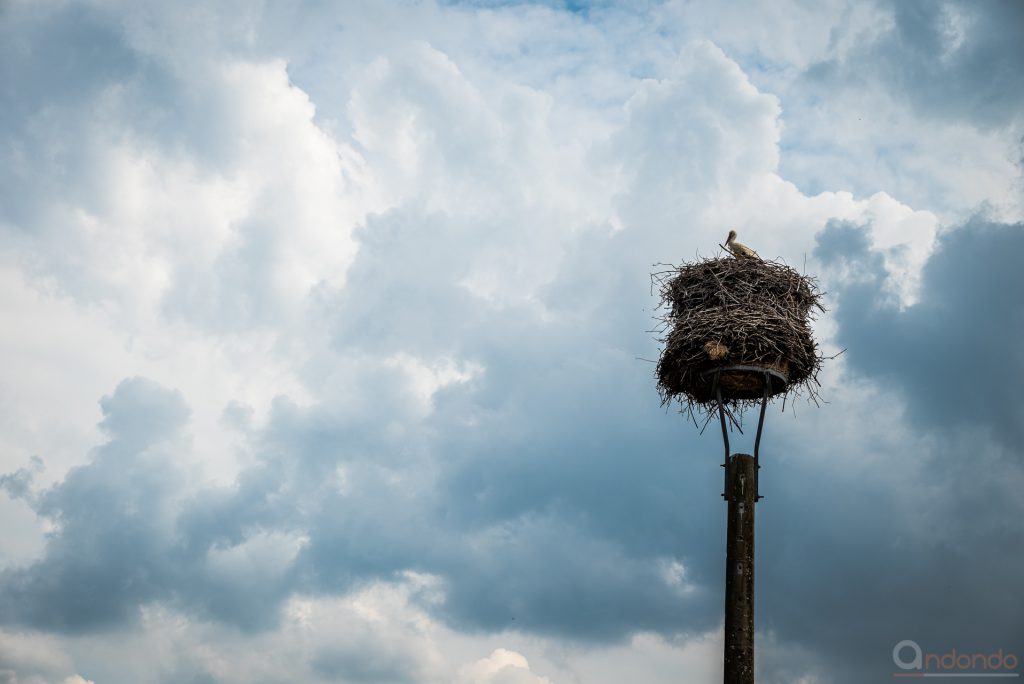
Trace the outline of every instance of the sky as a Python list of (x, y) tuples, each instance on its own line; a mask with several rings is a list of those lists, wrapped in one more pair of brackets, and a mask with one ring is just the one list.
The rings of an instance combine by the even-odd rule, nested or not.
[[(714, 256), (732, 227), (742, 242), (819, 280), (828, 310), (813, 326), (825, 354), (820, 406), (799, 398), (769, 406), (761, 455), (756, 594), (757, 680), (766, 684), (892, 682), (894, 646), (911, 639), (926, 653), (1013, 653), (1024, 661), (1024, 345), (1024, 41), (1024, 3), (992, 0), (534, 2), (395, 0), (372, 2), (0, 0), (0, 682), (7, 684), (263, 684), (293, 682), (472, 684), (696, 683), (721, 681), (725, 505), (721, 498), (721, 435), (660, 404), (652, 365), (659, 352), (650, 274), (658, 265)], [(750, 430), (730, 439), (738, 452), (752, 449)]]

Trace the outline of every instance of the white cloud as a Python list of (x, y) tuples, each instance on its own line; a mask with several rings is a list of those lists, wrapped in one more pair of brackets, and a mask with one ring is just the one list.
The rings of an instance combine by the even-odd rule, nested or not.
[(545, 677), (541, 677), (532, 673), (527, 660), (521, 653), (500, 648), (493, 651), (491, 655), (463, 668), (458, 679), (459, 684), (551, 684), (551, 680)]
[(472, 362), (460, 363), (450, 358), (443, 358), (431, 364), (408, 354), (398, 354), (384, 360), (384, 365), (398, 367), (406, 374), (410, 389), (425, 411), (429, 409), (433, 395), (440, 389), (451, 384), (467, 382), (485, 370), (480, 364)]
[(57, 639), (47, 635), (5, 630), (0, 630), (0, 681), (11, 684), (80, 684), (86, 681), (77, 675), (66, 676), (74, 671), (72, 662)]

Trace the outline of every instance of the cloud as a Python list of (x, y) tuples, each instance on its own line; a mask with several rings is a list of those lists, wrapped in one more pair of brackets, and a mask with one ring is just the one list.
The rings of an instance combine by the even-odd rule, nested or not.
[[(758, 595), (772, 658), (771, 672), (787, 681), (804, 675), (826, 681), (861, 681), (891, 673), (890, 648), (901, 639), (913, 638), (937, 652), (954, 643), (959, 651), (1019, 650), (1020, 619), (1000, 599), (1019, 584), (1020, 560), (1005, 551), (1019, 544), (1019, 532), (1004, 525), (1022, 514), (1014, 489), (1022, 484), (1016, 438), (1015, 400), (996, 387), (990, 395), (977, 390), (978, 378), (965, 375), (964, 354), (996, 332), (1003, 324), (1016, 325), (1011, 302), (999, 307), (1003, 287), (1012, 284), (1015, 271), (1004, 257), (1021, 236), (1020, 226), (995, 224), (979, 218), (942, 234), (923, 271), (919, 302), (902, 308), (892, 296), (883, 251), (869, 246), (869, 226), (834, 223), (819, 234), (816, 253), (836, 299), (836, 341), (846, 347), (834, 388), (853, 387), (813, 424), (799, 429), (782, 425), (773, 453), (807, 452), (807, 457), (779, 459), (763, 471), (762, 484), (768, 496), (759, 508), (760, 580), (766, 588)], [(827, 571), (813, 570), (807, 559), (828, 556)], [(882, 612), (888, 615), (884, 630), (870, 627)], [(981, 386), (997, 366), (983, 364)]]
[(723, 48), (761, 91), (775, 94), (784, 103), (780, 172), (808, 195), (841, 188), (863, 197), (883, 191), (912, 206), (927, 208), (948, 223), (961, 223), (982, 208), (999, 221), (1014, 222), (1022, 217), (1020, 174), (1021, 122), (1017, 105), (1021, 52), (1009, 27), (1019, 22), (1019, 7), (1012, 3), (900, 2), (822, 2), (809, 6), (796, 2), (766, 6), (746, 2), (741, 10), (710, 8), (701, 3), (665, 3), (664, 12), (673, 18), (669, 25), (700, 34)]
[(471, 665), (465, 667), (460, 674), (459, 684), (551, 684), (551, 680), (531, 673), (528, 661), (522, 654), (504, 649), (496, 649), (489, 657), (481, 659)]
[(924, 429), (958, 429), (967, 424), (989, 428), (1002, 444), (1011, 448), (1024, 438), (1024, 407), (1007, 378), (1024, 371), (1024, 358), (1015, 346), (1004, 343), (1023, 333), (1021, 308), (1014, 294), (1020, 287), (1015, 255), (1024, 247), (1024, 225), (994, 224), (978, 217), (963, 226), (945, 232), (922, 273), (920, 301), (904, 310), (887, 303), (883, 292), (889, 276), (879, 265), (880, 254), (867, 248), (862, 231), (856, 227), (834, 225), (819, 236), (817, 255), (828, 263), (836, 262), (859, 273), (857, 284), (846, 289), (839, 298), (837, 342), (848, 348), (850, 368), (883, 382), (894, 381), (906, 397), (909, 415)]
[[(24, 99), (9, 91), (0, 177), (4, 324), (19, 332), (2, 341), (10, 380), (2, 389), (5, 504), (42, 521), (0, 571), (0, 619), (63, 652), (68, 666), (51, 676), (110, 681), (318, 681), (531, 681), (673, 681), (680, 670), (709, 681), (719, 675), (722, 508), (718, 439), (659, 406), (652, 376), (650, 264), (714, 252), (729, 225), (762, 251), (821, 273), (836, 311), (817, 326), (825, 346), (850, 348), (823, 376), (831, 405), (770, 417), (759, 549), (765, 681), (864, 679), (884, 670), (896, 636), (987, 644), (1024, 631), (1001, 597), (1019, 585), (1017, 504), (1019, 403), (998, 381), (997, 352), (1013, 370), (1020, 360), (995, 340), (1015, 339), (1012, 255), (1020, 228), (981, 220), (944, 230), (941, 212), (1012, 185), (1013, 165), (990, 163), (1009, 129), (993, 125), (990, 144), (974, 150), (977, 131), (955, 138), (966, 169), (984, 168), (996, 191), (923, 176), (921, 199), (952, 191), (950, 205), (908, 202), (897, 179), (934, 158), (916, 148), (890, 173), (856, 167), (856, 184), (836, 181), (810, 197), (787, 174), (788, 138), (821, 134), (793, 105), (802, 72), (824, 52), (842, 64), (892, 33), (825, 38), (845, 13), (837, 5), (771, 22), (745, 21), (767, 46), (782, 29), (812, 34), (771, 53), (785, 64), (751, 66), (752, 55), (674, 18), (679, 7), (604, 7), (576, 13), (526, 4), (488, 9), (415, 3), (339, 10), (274, 6), (187, 11), (164, 5), (16, 8), (2, 50), (14, 61), (67, 41), (61, 60), (26, 59)], [(920, 119), (919, 137), (952, 130), (952, 115)], [(946, 371), (978, 356), (979, 385)], [(891, 83), (876, 77), (864, 96), (873, 104)], [(778, 90), (763, 87), (771, 70), (793, 76)]]
[[(339, 146), (314, 123), (315, 107), (304, 93), (290, 84), (284, 62), (244, 60), (169, 62), (164, 54), (150, 54), (110, 11), (80, 7), (61, 9), (18, 10), (9, 26), (27, 25), (27, 33), (8, 43), (5, 50), (54, 54), (54, 59), (28, 59), (33, 70), (18, 75), (62, 94), (61, 98), (37, 99), (5, 90), (23, 117), (8, 126), (20, 133), (4, 150), (4, 206), (0, 218), (10, 248), (20, 252), (37, 278), (46, 279), (74, 299), (111, 308), (121, 326), (151, 325), (154, 313), (200, 326), (231, 330), (294, 322), (312, 288), (339, 285), (355, 250), (349, 233), (375, 200), (365, 198), (360, 157), (347, 146)], [(60, 40), (68, 49), (47, 51), (45, 40)], [(76, 48), (89, 58), (74, 58)], [(60, 78), (77, 84), (64, 88)], [(61, 30), (74, 34), (61, 40)]]
[[(92, 464), (72, 470), (59, 484), (39, 494), (36, 513), (53, 521), (59, 531), (47, 541), (46, 556), (26, 567), (7, 569), (2, 574), (4, 615), (12, 622), (73, 631), (129, 621), (139, 602), (150, 599), (165, 570), (156, 557), (167, 516), (168, 491), (176, 481), (174, 470), (165, 463), (170, 455), (163, 445), (180, 431), (187, 414), (181, 396), (139, 378), (124, 381), (111, 396), (102, 401), (110, 441), (96, 450)], [(143, 416), (139, 423), (131, 422), (130, 416)]]
[(143, 449), (151, 444), (166, 440), (180, 430), (187, 420), (188, 410), (180, 393), (169, 391), (146, 379), (132, 378), (120, 383), (112, 396), (104, 397), (99, 401), (104, 417), (99, 426), (112, 440), (130, 449)]
[(955, 117), (982, 126), (997, 126), (1018, 118), (1022, 101), (1020, 68), (1024, 61), (1024, 52), (1012, 28), (1024, 20), (1024, 9), (1012, 0), (983, 5), (967, 2), (897, 2), (882, 5), (892, 18), (888, 28), (840, 58), (822, 62), (811, 67), (809, 73), (812, 77), (826, 79), (834, 83), (864, 83), (869, 73), (912, 104), (920, 116)]
[[(138, 380), (123, 384), (101, 407), (110, 441), (45, 495), (39, 512), (63, 525), (41, 560), (6, 574), (13, 617), (36, 626), (75, 631), (132, 621), (139, 607), (158, 600), (253, 631), (274, 626), (282, 603), (292, 591), (345, 592), (359, 583), (410, 569), (442, 576), (447, 598), (436, 611), (466, 628), (503, 628), (516, 621), (526, 630), (612, 640), (637, 628), (666, 629), (715, 620), (705, 593), (680, 594), (663, 572), (666, 562), (690, 567), (695, 586), (706, 580), (708, 568), (684, 550), (708, 532), (689, 522), (676, 531), (679, 514), (643, 505), (645, 498), (672, 499), (669, 421), (655, 410), (657, 403), (637, 351), (647, 350), (644, 272), (657, 253), (652, 247), (671, 227), (662, 217), (648, 229), (637, 213), (619, 236), (590, 226), (591, 211), (574, 209), (592, 188), (588, 183), (549, 187), (530, 179), (526, 187), (545, 200), (521, 208), (503, 201), (484, 219), (479, 206), (442, 204), (424, 217), (419, 200), (368, 220), (344, 289), (322, 288), (305, 301), (325, 312), (330, 345), (302, 371), (321, 400), (305, 407), (283, 396), (272, 403), (264, 426), (247, 437), (252, 465), (240, 470), (235, 487), (190, 489), (185, 471), (160, 452), (171, 447), (189, 451), (183, 432), (187, 410), (173, 392)], [(496, 180), (464, 172), (479, 150), (489, 151), (500, 180), (515, 186), (540, 160), (515, 156), (500, 129), (516, 125), (549, 137), (537, 96), (512, 88), (509, 97), (527, 106), (519, 118), (503, 120), (446, 57), (423, 45), (371, 69), (355, 91), (356, 135), (368, 159), (401, 156), (388, 138), (372, 137), (358, 113), (373, 91), (402, 93), (375, 106), (417, 112), (411, 139), (424, 141), (410, 168), (417, 178), (428, 171), (447, 187), (494, 188)], [(624, 156), (633, 158), (655, 123), (713, 131), (712, 112), (748, 106), (761, 167), (771, 167), (775, 104), (757, 93), (719, 50), (700, 44), (679, 57), (679, 72), (663, 82), (646, 84), (630, 105)], [(479, 368), (472, 376), (435, 390), (427, 423), (395, 358)], [(631, 465), (652, 467), (661, 485), (649, 492), (627, 491), (613, 507), (601, 508), (626, 471), (618, 455), (628, 417), (650, 427), (650, 438), (629, 447), (638, 453)], [(448, 108), (471, 111), (464, 133), (475, 145), (444, 137)], [(628, 261), (613, 260), (583, 283), (571, 275), (593, 256), (611, 257), (622, 244)], [(694, 149), (709, 170), (723, 163), (723, 179), (738, 164), (717, 145)], [(701, 92), (717, 87), (685, 120), (670, 113), (683, 92)], [(547, 317), (547, 303), (588, 312), (571, 327)], [(258, 85), (279, 67), (245, 67), (227, 72)], [(566, 354), (595, 343), (603, 367), (586, 358), (565, 366)], [(624, 189), (623, 205), (641, 206), (645, 185), (636, 180)], [(643, 163), (660, 169), (679, 149), (664, 148), (661, 157), (644, 152)], [(599, 402), (598, 389), (612, 383), (624, 388), (617, 402)], [(602, 428), (587, 438), (573, 426), (604, 415)], [(270, 88), (298, 106), (303, 119), (302, 98), (272, 79)], [(742, 127), (736, 126), (722, 144), (741, 151)], [(552, 577), (566, 577), (555, 601), (548, 594)], [(188, 319), (202, 329), (221, 332), (198, 315)], [(679, 179), (696, 182), (703, 176), (693, 168)], [(383, 319), (374, 302), (392, 301)], [(522, 376), (523, 363), (536, 368), (539, 376)], [(569, 149), (570, 164), (581, 164), (584, 157)], [(566, 254), (576, 232), (584, 238)], [(232, 282), (230, 293), (252, 288)], [(506, 447), (491, 441), (507, 432)], [(109, 503), (94, 510), (91, 496)], [(280, 556), (280, 567), (259, 559)], [(576, 223), (551, 224), (562, 215)], [(487, 590), (511, 583), (512, 591)], [(642, 519), (624, 517), (632, 507)]]
[(76, 675), (67, 676), (74, 671), (72, 662), (54, 638), (40, 635), (3, 630), (0, 633), (0, 682), (7, 684), (81, 684), (88, 681)]

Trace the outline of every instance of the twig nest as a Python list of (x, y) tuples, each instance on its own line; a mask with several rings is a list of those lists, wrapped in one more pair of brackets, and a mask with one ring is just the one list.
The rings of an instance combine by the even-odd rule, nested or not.
[(713, 386), (716, 375), (724, 402), (734, 407), (761, 399), (767, 382), (770, 397), (807, 388), (813, 398), (822, 359), (809, 327), (815, 311), (824, 311), (815, 281), (778, 262), (726, 257), (685, 264), (651, 276), (660, 289), (663, 350), (656, 371), (659, 391), (665, 403), (677, 399), (689, 409), (711, 408), (715, 401)]

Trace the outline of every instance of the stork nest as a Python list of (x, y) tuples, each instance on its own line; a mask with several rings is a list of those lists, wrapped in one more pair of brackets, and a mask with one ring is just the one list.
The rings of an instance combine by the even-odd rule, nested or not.
[(719, 381), (723, 402), (731, 416), (762, 400), (765, 382), (769, 382), (769, 396), (795, 394), (806, 391), (812, 399), (817, 400), (818, 373), (824, 360), (811, 334), (810, 321), (824, 309), (816, 281), (784, 264), (756, 259), (740, 259), (729, 256), (686, 263), (652, 275), (652, 287), (660, 288), (659, 326), (655, 329), (664, 348), (655, 370), (663, 405), (677, 400), (686, 413), (708, 416), (717, 406), (713, 383), (716, 368), (741, 366), (772, 370), (786, 378), (782, 381), (755, 370), (719, 371)]

